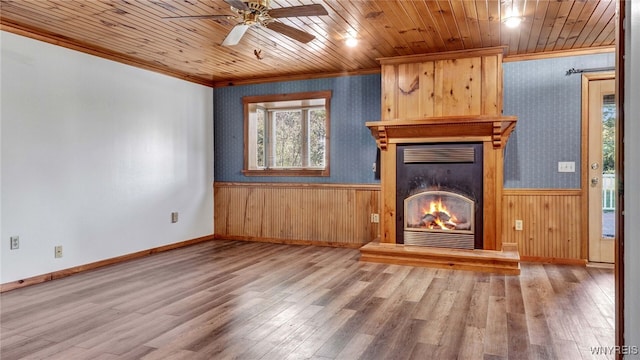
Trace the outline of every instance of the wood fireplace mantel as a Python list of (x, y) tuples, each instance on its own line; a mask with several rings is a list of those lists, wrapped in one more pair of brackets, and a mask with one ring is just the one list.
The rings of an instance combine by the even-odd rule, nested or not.
[(502, 243), (501, 233), (502, 223), (499, 211), (501, 207), (503, 180), (503, 150), (517, 122), (517, 116), (481, 115), (454, 115), (456, 116), (429, 117), (418, 119), (400, 119), (366, 122), (381, 151), (381, 188), (382, 192), (381, 205), (382, 210), (380, 243), (396, 243), (396, 155), (398, 146), (404, 144), (445, 143), (463, 142), (467, 143), (478, 142), (483, 144), (483, 250), (499, 250)]
[(477, 140), (482, 141), (490, 141), (495, 149), (500, 149), (504, 147), (510, 134), (513, 130), (517, 120), (516, 116), (500, 116), (484, 115), (472, 116), (459, 116), (433, 117), (412, 120), (374, 121), (366, 123), (381, 150), (386, 150), (389, 143), (407, 143), (441, 141), (452, 140), (456, 142)]

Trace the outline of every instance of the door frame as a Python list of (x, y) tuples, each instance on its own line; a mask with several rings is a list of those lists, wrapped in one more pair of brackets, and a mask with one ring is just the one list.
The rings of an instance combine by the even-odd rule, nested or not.
[[(589, 189), (589, 106), (590, 108), (589, 99), (589, 84), (591, 81), (610, 80), (615, 80), (616, 76), (615, 71), (607, 71), (605, 72), (584, 73), (582, 76), (581, 133), (581, 193), (582, 202), (581, 227), (582, 239), (581, 254), (583, 259), (589, 259)], [(614, 254), (614, 264), (617, 262)], [(616, 140), (616, 149), (619, 145)], [(618, 210), (616, 208), (616, 219)], [(616, 123), (620, 120), (616, 118)], [(615, 240), (617, 245), (617, 239)]]
[[(615, 44), (616, 100), (617, 113), (616, 144), (616, 172), (617, 212), (616, 217), (617, 223), (616, 227), (617, 241), (615, 248), (615, 264), (614, 268), (615, 294), (615, 346), (625, 346), (625, 329), (624, 325), (625, 305), (625, 273), (624, 269), (625, 261), (625, 234), (624, 230), (625, 224), (624, 212), (625, 208), (624, 188), (625, 160), (625, 148), (623, 140), (625, 135), (625, 109), (626, 105), (624, 100), (626, 95), (625, 84), (626, 73), (624, 69), (627, 65), (625, 59), (627, 39), (630, 43), (630, 35), (627, 36), (626, 28), (631, 25), (630, 14), (631, 5), (622, 0), (616, 0), (616, 39)], [(623, 360), (623, 354), (619, 351), (616, 355), (616, 360)]]
[[(606, 72), (586, 73), (582, 74), (581, 134), (581, 155), (580, 166), (581, 172), (580, 176), (582, 205), (581, 203), (581, 231), (582, 235), (581, 248), (581, 258), (585, 259), (589, 259), (589, 198), (588, 191), (589, 193), (588, 154), (589, 134), (588, 130), (589, 126), (589, 82), (591, 81), (616, 79), (615, 71), (608, 71)], [(614, 265), (617, 260), (614, 255)], [(620, 145), (616, 142), (616, 147)], [(620, 120), (616, 119), (617, 123)], [(616, 208), (616, 215), (618, 211)]]

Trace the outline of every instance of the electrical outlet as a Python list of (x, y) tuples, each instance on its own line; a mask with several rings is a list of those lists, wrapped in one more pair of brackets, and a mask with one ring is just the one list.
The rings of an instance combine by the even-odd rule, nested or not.
[(178, 221), (178, 212), (172, 212), (171, 215), (171, 222), (173, 223), (177, 223)]
[(379, 223), (379, 214), (375, 213), (372, 213), (371, 216), (371, 223)]
[(515, 220), (515, 230), (520, 231), (524, 230), (523, 229), (523, 221), (521, 220)]
[(11, 236), (10, 239), (10, 249), (13, 250), (19, 249), (19, 236)]
[(54, 247), (54, 256), (55, 258), (59, 258), (63, 257), (63, 247), (60, 245)]

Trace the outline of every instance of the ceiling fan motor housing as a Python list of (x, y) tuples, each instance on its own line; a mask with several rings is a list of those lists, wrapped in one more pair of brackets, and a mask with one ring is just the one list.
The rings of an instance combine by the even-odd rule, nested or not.
[(246, 2), (246, 4), (249, 8), (251, 12), (255, 12), (261, 14), (265, 14), (269, 8), (270, 2), (270, 0), (255, 0), (257, 1)]
[(270, 0), (256, 0), (258, 1), (246, 2), (245, 3), (249, 9), (247, 10), (236, 9), (237, 12), (242, 15), (244, 25), (250, 25), (259, 24), (264, 25), (267, 20), (270, 20), (268, 13)]

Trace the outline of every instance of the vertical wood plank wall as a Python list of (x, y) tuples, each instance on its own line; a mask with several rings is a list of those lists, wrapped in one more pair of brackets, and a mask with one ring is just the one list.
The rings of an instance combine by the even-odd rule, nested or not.
[[(381, 193), (378, 185), (283, 184), (277, 183), (238, 183), (216, 182), (214, 186), (214, 228), (216, 237), (222, 238), (289, 243), (329, 245), (343, 247), (358, 247), (379, 237), (379, 225), (370, 222), (370, 213), (380, 213), (381, 222), (384, 216), (379, 207)], [(581, 190), (515, 189), (503, 189), (502, 204), (499, 212), (502, 216), (502, 242), (516, 242), (523, 260), (584, 264), (586, 255), (581, 253), (583, 240), (581, 236)], [(523, 231), (515, 231), (515, 219), (523, 220)], [(499, 240), (497, 248), (501, 248)]]
[[(502, 108), (502, 49), (493, 48), (488, 50), (478, 51), (463, 51), (417, 56), (410, 56), (381, 59), (382, 79), (382, 105), (381, 120), (386, 121), (414, 119), (438, 116), (467, 115), (500, 115)], [(447, 55), (455, 58), (445, 58)]]
[(346, 247), (358, 247), (380, 236), (378, 223), (371, 223), (371, 213), (380, 214), (379, 205), (380, 187), (376, 185), (293, 184), (271, 183), (241, 183), (215, 182), (214, 187), (214, 231), (217, 238), (237, 239), (302, 244), (328, 245)]
[[(502, 227), (503, 242), (517, 242), (522, 260), (585, 264), (586, 254), (582, 254), (583, 241), (581, 231), (581, 190), (513, 189), (504, 189), (503, 194), (502, 214), (503, 218)], [(515, 231), (515, 219), (523, 220), (523, 231)]]

